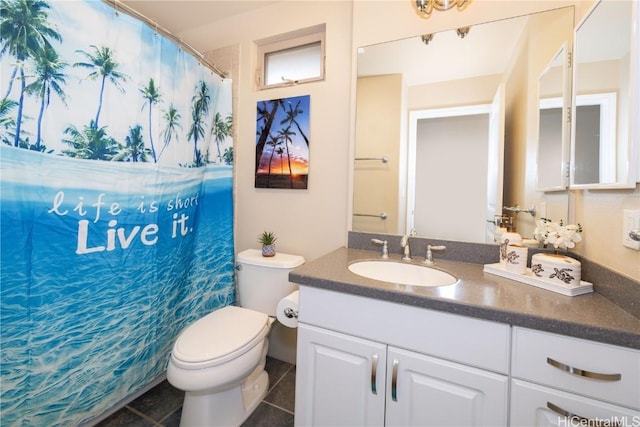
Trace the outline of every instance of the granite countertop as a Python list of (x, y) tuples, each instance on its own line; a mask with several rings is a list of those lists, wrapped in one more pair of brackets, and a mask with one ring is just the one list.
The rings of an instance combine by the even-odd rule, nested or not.
[[(456, 276), (460, 280), (454, 285), (435, 287), (420, 287), (395, 284), (365, 278), (348, 271), (348, 265), (356, 260), (379, 259), (379, 253), (342, 247), (299, 267), (290, 273), (290, 280), (298, 284), (366, 297), (473, 317), (631, 348), (640, 349), (640, 320), (596, 292), (572, 297), (539, 288), (488, 273), (483, 271), (483, 265), (455, 261), (436, 259), (433, 267), (444, 270)], [(390, 260), (400, 260), (400, 255), (392, 255)]]

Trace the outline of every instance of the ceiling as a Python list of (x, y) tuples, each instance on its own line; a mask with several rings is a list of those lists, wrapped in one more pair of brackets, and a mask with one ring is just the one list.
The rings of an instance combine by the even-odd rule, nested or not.
[(277, 2), (266, 0), (183, 0), (119, 0), (119, 2), (135, 10), (175, 35), (179, 35), (183, 31), (196, 27), (208, 24), (250, 11), (256, 8), (267, 6)]

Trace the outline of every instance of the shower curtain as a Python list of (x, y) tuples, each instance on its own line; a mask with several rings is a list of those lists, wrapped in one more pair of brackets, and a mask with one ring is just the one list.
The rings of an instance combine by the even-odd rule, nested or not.
[(0, 426), (67, 426), (84, 424), (163, 375), (173, 343), (180, 330), (206, 313), (234, 302), (231, 81), (220, 77), (154, 28), (99, 1), (2, 0), (0, 28), (0, 201), (1, 205), (0, 366)]

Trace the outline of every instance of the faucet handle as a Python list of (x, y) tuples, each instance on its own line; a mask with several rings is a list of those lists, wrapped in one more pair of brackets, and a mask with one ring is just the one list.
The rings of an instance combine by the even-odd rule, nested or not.
[(446, 246), (442, 245), (428, 245), (426, 255), (424, 260), (423, 263), (428, 264), (430, 265), (434, 263), (432, 251), (442, 251), (446, 250)]
[(378, 245), (382, 245), (382, 251), (381, 258), (383, 259), (387, 259), (389, 258), (388, 251), (388, 244), (387, 240), (383, 240), (377, 239), (373, 238), (375, 239), (371, 239), (371, 242)]

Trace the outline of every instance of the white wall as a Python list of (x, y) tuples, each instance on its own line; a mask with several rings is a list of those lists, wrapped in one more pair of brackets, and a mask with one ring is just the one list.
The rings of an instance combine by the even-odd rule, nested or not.
[[(351, 63), (351, 37), (352, 3), (348, 1), (283, 1), (207, 26), (200, 27), (184, 32), (181, 36), (202, 51), (210, 51), (236, 44), (239, 52), (238, 75), (233, 77), (237, 86), (238, 107), (234, 117), (235, 137), (235, 179), (236, 251), (259, 247), (256, 238), (265, 228), (274, 231), (278, 236), (277, 248), (279, 252), (301, 254), (309, 261), (346, 244), (348, 194), (347, 190), (348, 172), (351, 164), (349, 156)], [(310, 132), (309, 177), (307, 190), (254, 189), (254, 170), (256, 123), (256, 105), (257, 101), (310, 94)], [(326, 81), (284, 88), (259, 91), (255, 90), (255, 48), (254, 41), (326, 22)]]
[[(353, 183), (353, 166), (351, 160), (354, 144), (354, 131), (351, 125), (355, 119), (355, 47), (364, 45), (571, 5), (576, 5), (576, 23), (585, 14), (592, 1), (521, 0), (517, 1), (474, 0), (464, 12), (437, 12), (428, 19), (419, 18), (409, 0), (370, 1), (360, 0), (348, 1), (287, 0), (224, 21), (183, 32), (180, 36), (202, 52), (237, 45), (239, 53), (237, 84), (238, 110), (235, 119), (236, 133), (236, 247), (238, 251), (257, 246), (256, 237), (264, 228), (272, 229), (280, 236), (279, 251), (299, 253), (310, 260), (346, 243), (346, 234), (351, 222), (351, 194)], [(255, 108), (258, 100), (301, 95), (311, 94), (311, 140), (309, 189), (300, 191), (261, 189), (253, 189), (253, 168), (255, 152)], [(323, 23), (327, 23), (327, 80), (323, 82), (261, 92), (254, 91), (254, 40)], [(621, 246), (621, 211), (623, 207), (640, 208), (640, 186), (633, 191), (573, 191), (570, 195), (570, 220), (579, 220), (584, 228), (584, 240), (575, 251), (636, 279), (640, 279), (639, 254)]]

